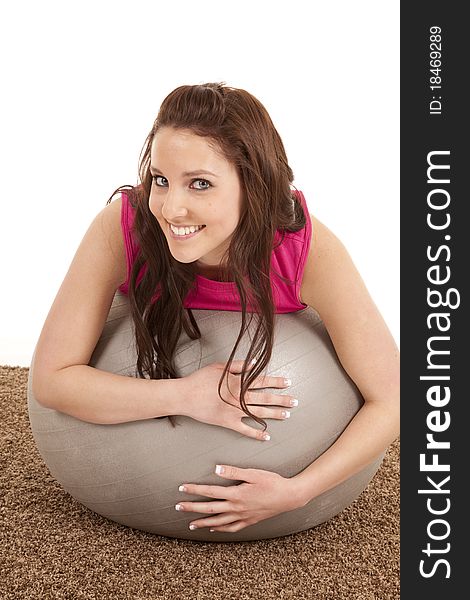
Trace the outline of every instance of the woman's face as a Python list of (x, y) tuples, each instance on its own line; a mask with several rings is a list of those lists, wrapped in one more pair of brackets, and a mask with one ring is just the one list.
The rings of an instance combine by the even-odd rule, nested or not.
[[(177, 261), (184, 263), (197, 262), (197, 271), (204, 273), (209, 272), (219, 265), (240, 218), (242, 202), (242, 191), (238, 175), (234, 166), (211, 148), (207, 138), (200, 137), (187, 130), (179, 130), (169, 127), (164, 127), (157, 132), (152, 143), (150, 168), (153, 179), (148, 207), (159, 223), (166, 237), (170, 252)], [(189, 232), (182, 228), (192, 228)], [(194, 231), (193, 225), (199, 230)]]

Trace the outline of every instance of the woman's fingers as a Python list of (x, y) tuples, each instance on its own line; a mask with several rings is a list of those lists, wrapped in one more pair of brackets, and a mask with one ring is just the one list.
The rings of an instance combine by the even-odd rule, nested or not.
[[(286, 388), (293, 384), (289, 378), (277, 376), (258, 376), (253, 384), (257, 388)], [(244, 360), (233, 360), (229, 371), (233, 374), (240, 374), (242, 373), (245, 362)]]
[[(231, 364), (229, 372), (235, 374), (240, 374), (242, 373), (245, 362), (245, 360), (233, 360)], [(222, 366), (224, 366), (223, 363)]]
[(259, 376), (255, 381), (253, 385), (257, 388), (286, 388), (293, 384), (290, 379), (282, 377), (274, 376)]
[(269, 433), (266, 431), (254, 429), (254, 428), (247, 425), (240, 420), (235, 430), (251, 438), (263, 441), (269, 441), (270, 437)]
[[(274, 408), (255, 406), (250, 406), (250, 412), (256, 416), (265, 419), (271, 419), (284, 420), (290, 418), (292, 412), (288, 409)], [(248, 415), (245, 416), (248, 418)]]
[(274, 394), (266, 392), (261, 392), (251, 391), (246, 394), (245, 401), (247, 405), (260, 405), (293, 407), (298, 405), (298, 401), (293, 396), (284, 394)]

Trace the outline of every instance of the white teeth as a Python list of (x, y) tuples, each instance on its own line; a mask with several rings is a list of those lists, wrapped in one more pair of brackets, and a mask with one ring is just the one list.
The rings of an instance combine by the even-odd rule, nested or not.
[(173, 232), (177, 235), (181, 235), (181, 236), (190, 234), (195, 232), (202, 228), (202, 226), (198, 226), (182, 227), (176, 227), (170, 223), (170, 227)]

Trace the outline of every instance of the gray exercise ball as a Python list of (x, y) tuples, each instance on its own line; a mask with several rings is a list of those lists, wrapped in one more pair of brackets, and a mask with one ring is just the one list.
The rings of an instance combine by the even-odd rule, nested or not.
[[(317, 313), (308, 308), (300, 312), (276, 315), (273, 355), (265, 374), (292, 378), (293, 385), (286, 389), (272, 389), (272, 393), (287, 393), (299, 399), (299, 406), (292, 409), (290, 418), (285, 420), (266, 419), (271, 436), (271, 441), (260, 441), (226, 428), (202, 423), (188, 417), (175, 416), (176, 428), (166, 419), (152, 419), (109, 425), (92, 424), (39, 405), (32, 393), (34, 354), (29, 374), (28, 389), (28, 405), (31, 428), (39, 451), (51, 474), (71, 496), (93, 511), (115, 522), (144, 531), (174, 538), (205, 541), (243, 541), (273, 538), (309, 529), (335, 516), (359, 496), (380, 466), (383, 455), (350, 478), (299, 508), (262, 521), (236, 532), (209, 532), (208, 528), (190, 531), (189, 522), (208, 515), (203, 513), (177, 512), (173, 506), (180, 501), (212, 501), (208, 498), (179, 492), (178, 487), (183, 483), (230, 485), (239, 483), (218, 476), (213, 472), (217, 463), (275, 471), (285, 477), (292, 477), (303, 470), (333, 444), (363, 404), (363, 398), (340, 364), (328, 335)], [(193, 310), (203, 339), (191, 340), (183, 333), (177, 349), (176, 365), (180, 376), (185, 376), (210, 363), (226, 361), (233, 347), (240, 328), (241, 312)], [(117, 291), (103, 331), (89, 364), (102, 370), (126, 376), (134, 376), (136, 360), (133, 323), (130, 316), (128, 298)], [(249, 344), (246, 335), (234, 359), (245, 359)], [(261, 425), (247, 416), (243, 421), (261, 430)]]

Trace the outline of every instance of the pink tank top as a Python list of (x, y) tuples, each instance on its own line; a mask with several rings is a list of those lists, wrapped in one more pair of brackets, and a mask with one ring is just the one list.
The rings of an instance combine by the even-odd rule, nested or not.
[[(296, 232), (285, 232), (283, 243), (273, 249), (271, 261), (271, 283), (276, 313), (287, 313), (299, 311), (304, 309), (308, 306), (299, 300), (301, 283), (311, 241), (312, 226), (310, 217), (303, 192), (294, 190), (294, 192), (301, 203), (306, 216), (306, 227)], [(187, 295), (184, 301), (184, 308), (236, 311), (242, 311), (237, 288), (235, 282), (222, 282), (209, 279), (197, 274), (195, 286)], [(127, 264), (127, 279), (118, 289), (127, 295), (128, 289), (129, 277), (133, 263), (137, 255), (139, 248), (132, 232), (135, 211), (128, 200), (127, 194), (123, 190), (122, 197), (121, 224), (124, 238)], [(282, 234), (278, 230), (274, 237), (275, 246), (282, 239)], [(139, 282), (146, 267), (144, 264), (137, 280)], [(285, 282), (277, 276), (278, 273), (293, 283)], [(247, 311), (252, 312), (248, 302)]]

